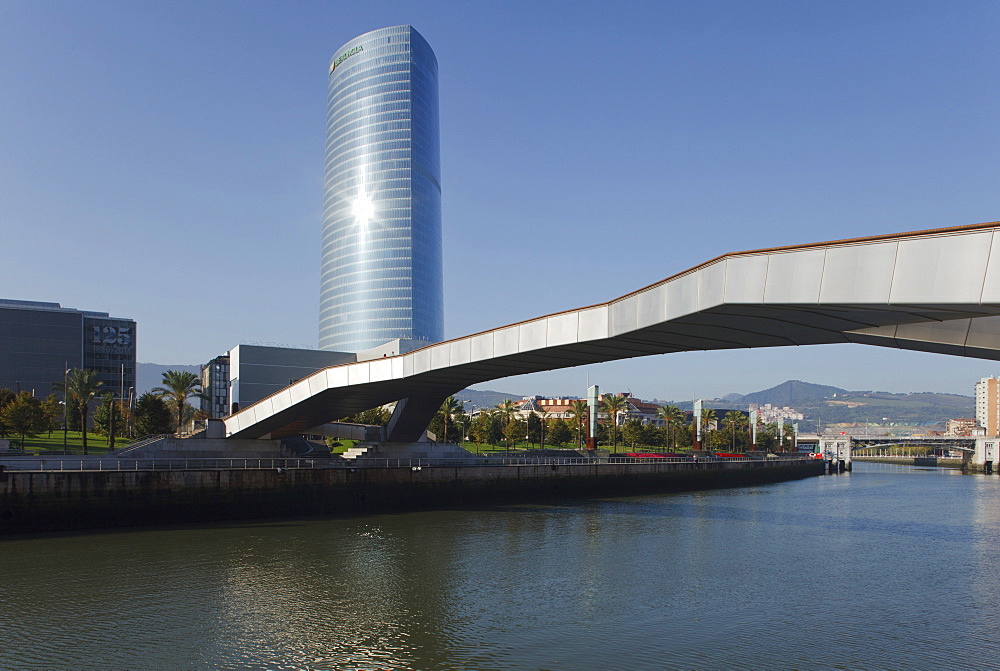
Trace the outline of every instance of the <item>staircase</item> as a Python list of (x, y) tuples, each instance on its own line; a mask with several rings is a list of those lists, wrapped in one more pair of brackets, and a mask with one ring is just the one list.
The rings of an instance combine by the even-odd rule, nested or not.
[(356, 459), (363, 456), (368, 452), (376, 446), (376, 445), (359, 443), (354, 447), (349, 449), (340, 455), (345, 459)]
[(174, 434), (154, 434), (140, 439), (122, 448), (108, 452), (106, 456), (111, 457), (120, 457), (140, 448), (164, 439), (173, 437)]

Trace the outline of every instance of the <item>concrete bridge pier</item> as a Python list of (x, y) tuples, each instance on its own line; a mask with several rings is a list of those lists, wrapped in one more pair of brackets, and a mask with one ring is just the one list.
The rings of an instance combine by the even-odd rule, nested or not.
[(852, 471), (851, 447), (851, 443), (848, 436), (835, 436), (833, 437), (822, 437), (819, 442), (819, 450), (828, 464), (828, 470), (830, 473)]
[(1000, 457), (1000, 438), (994, 437), (977, 437), (975, 443), (975, 448), (973, 452), (965, 454), (965, 458), (963, 464), (963, 469), (967, 471), (991, 474), (998, 469), (998, 457)]
[(423, 389), (422, 393), (410, 395), (397, 401), (395, 408), (389, 421), (385, 428), (383, 441), (393, 443), (413, 443), (417, 442), (441, 407), (446, 398), (460, 390), (451, 388)]

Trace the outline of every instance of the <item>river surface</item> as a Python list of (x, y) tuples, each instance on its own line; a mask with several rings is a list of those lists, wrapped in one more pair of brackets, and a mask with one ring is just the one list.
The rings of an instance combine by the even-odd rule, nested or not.
[(853, 473), (748, 488), (553, 504), (382, 515), (351, 519), (299, 520), (0, 540), (0, 669), (983, 669), (1000, 667), (1000, 476), (962, 475), (954, 470), (857, 463)]

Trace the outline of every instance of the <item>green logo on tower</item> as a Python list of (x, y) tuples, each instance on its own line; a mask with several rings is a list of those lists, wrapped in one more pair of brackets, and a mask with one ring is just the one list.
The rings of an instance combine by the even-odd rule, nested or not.
[(359, 45), (359, 46), (353, 48), (343, 54), (332, 63), (329, 71), (331, 75), (337, 67), (346, 59), (351, 56), (363, 51), (363, 46)]

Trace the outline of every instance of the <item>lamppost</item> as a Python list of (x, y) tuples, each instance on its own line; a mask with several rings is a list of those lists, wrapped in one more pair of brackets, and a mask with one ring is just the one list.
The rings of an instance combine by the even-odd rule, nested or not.
[(64, 362), (64, 374), (63, 395), (64, 397), (62, 403), (64, 406), (63, 430), (64, 436), (64, 455), (68, 449), (67, 439), (68, 429), (68, 404), (67, 381), (69, 369), (68, 368), (68, 362)]

